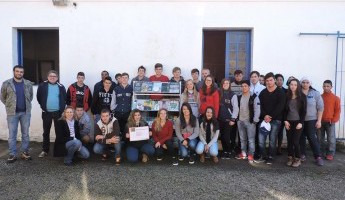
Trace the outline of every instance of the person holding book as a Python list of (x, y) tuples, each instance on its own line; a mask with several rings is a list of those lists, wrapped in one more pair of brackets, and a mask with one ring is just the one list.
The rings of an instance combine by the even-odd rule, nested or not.
[(219, 125), (217, 120), (215, 116), (215, 111), (213, 107), (210, 106), (206, 108), (206, 110), (205, 117), (200, 125), (200, 131), (199, 138), (200, 140), (197, 145), (196, 149), (196, 153), (200, 155), (200, 162), (204, 163), (205, 161), (205, 153), (211, 155), (214, 163), (218, 163), (219, 161), (217, 156), (218, 154), (218, 145), (219, 129)]
[(220, 98), (220, 102), (219, 114), (218, 119), (221, 132), (221, 139), (223, 150), (221, 157), (223, 159), (230, 159), (231, 155), (231, 152), (234, 152), (236, 144), (236, 134), (237, 130), (236, 121), (239, 111), (237, 95), (231, 90), (230, 85), (230, 80), (226, 79), (221, 80)]
[(133, 89), (131, 85), (128, 84), (129, 77), (128, 73), (123, 73), (122, 72), (121, 77), (120, 85), (116, 87), (115, 88), (112, 95), (113, 97), (111, 101), (110, 109), (118, 121), (119, 123), (121, 135), (125, 132), (125, 128), (129, 115), (131, 111), (131, 105), (133, 93)]
[(197, 119), (192, 113), (192, 109), (189, 103), (183, 103), (181, 109), (179, 117), (175, 120), (175, 131), (177, 138), (178, 136), (179, 144), (179, 153), (180, 151), (179, 160), (183, 161), (185, 157), (189, 154), (189, 164), (194, 164), (194, 152), (197, 144), (197, 140), (199, 133), (199, 123)]
[[(155, 75), (150, 76), (149, 80), (153, 82), (155, 81), (164, 82), (169, 82), (169, 78), (166, 76), (162, 74), (163, 70), (163, 65), (160, 63), (156, 63), (155, 66)], [(161, 95), (152, 95), (149, 97), (153, 100), (161, 100), (163, 96)]]
[(218, 117), (219, 105), (219, 93), (216, 87), (215, 86), (214, 78), (212, 76), (208, 75), (205, 79), (205, 81), (202, 88), (201, 88), (199, 93), (200, 97), (200, 106), (199, 110), (201, 115), (205, 115), (206, 109), (208, 107), (213, 107), (215, 112), (213, 113), (215, 116), (216, 119)]
[(298, 167), (301, 165), (300, 155), (301, 156), (299, 143), (303, 128), (304, 121), (306, 113), (306, 95), (302, 92), (300, 82), (296, 79), (292, 79), (289, 84), (288, 90), (286, 94), (286, 103), (284, 115), (284, 125), (287, 131), (288, 149), (288, 159), (287, 166)]
[(95, 129), (95, 144), (93, 150), (96, 154), (101, 154), (102, 156), (102, 160), (105, 161), (108, 157), (110, 150), (109, 148), (112, 146), (115, 148), (115, 157), (116, 165), (119, 165), (121, 162), (121, 149), (120, 134), (120, 130), (118, 122), (116, 118), (112, 118), (109, 109), (103, 109), (101, 112), (101, 117), (99, 121), (94, 125)]
[(94, 117), (96, 124), (100, 119), (101, 110), (106, 109), (110, 110), (111, 100), (112, 102), (114, 88), (112, 84), (112, 80), (111, 77), (108, 76), (104, 78), (103, 83), (103, 87), (99, 88), (93, 96), (93, 98), (91, 110), (94, 115)]
[(187, 103), (187, 101), (190, 105), (192, 110), (192, 114), (196, 117), (199, 117), (199, 115), (200, 99), (199, 92), (197, 92), (196, 87), (191, 79), (190, 79), (185, 82), (185, 86), (184, 91), (181, 95), (181, 103)]
[(168, 118), (168, 113), (167, 109), (161, 108), (158, 112), (156, 117), (152, 125), (152, 136), (154, 141), (154, 145), (157, 157), (157, 161), (161, 161), (163, 158), (164, 150), (168, 150), (168, 155), (172, 156), (173, 161), (173, 165), (178, 165), (175, 154), (174, 155), (173, 138), (173, 124)]
[(183, 85), (185, 85), (185, 81), (183, 77), (182, 75), (181, 77), (181, 69), (178, 67), (174, 67), (172, 71), (173, 72), (173, 76), (170, 80), (170, 82), (177, 82), (181, 84), (181, 89), (180, 93), (184, 92), (182, 90), (182, 88), (186, 87)]
[(151, 80), (147, 77), (146, 76), (146, 68), (143, 66), (139, 66), (138, 69), (138, 75), (131, 80), (131, 84), (133, 88), (134, 86), (134, 81), (146, 82)]
[(76, 119), (75, 113), (73, 107), (67, 106), (64, 110), (60, 119), (58, 120), (57, 127), (56, 139), (54, 145), (54, 155), (58, 157), (60, 156), (64, 156), (64, 164), (68, 166), (72, 165), (74, 155), (77, 153), (80, 158), (87, 159), (90, 154), (86, 147), (82, 146), (81, 138), (78, 121)]
[[(150, 142), (148, 138), (148, 140), (136, 141), (131, 141), (130, 135), (130, 131), (129, 131), (131, 128), (148, 126), (148, 123), (144, 120), (142, 119), (140, 110), (136, 109), (134, 109), (130, 114), (125, 130), (126, 142), (126, 146), (127, 146), (126, 150), (127, 160), (130, 162), (137, 162), (139, 157), (139, 153), (143, 154), (142, 155), (142, 162), (145, 163), (149, 160), (149, 156), (152, 156), (155, 152), (155, 150), (153, 146)], [(152, 136), (152, 132), (150, 130), (149, 132), (149, 136)]]

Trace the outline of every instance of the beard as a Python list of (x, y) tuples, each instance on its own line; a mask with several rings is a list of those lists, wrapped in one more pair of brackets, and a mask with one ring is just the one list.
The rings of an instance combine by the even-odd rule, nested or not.
[(19, 80), (23, 78), (23, 75), (16, 75), (15, 73), (14, 78)]

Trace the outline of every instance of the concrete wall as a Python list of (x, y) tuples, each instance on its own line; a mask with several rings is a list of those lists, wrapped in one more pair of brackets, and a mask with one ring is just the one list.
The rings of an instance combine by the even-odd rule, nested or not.
[[(139, 64), (148, 67), (148, 74), (153, 74), (153, 64), (160, 61), (165, 67), (164, 72), (170, 76), (172, 67), (177, 66), (182, 67), (182, 73), (186, 78), (190, 78), (190, 70), (195, 67), (202, 68), (202, 29), (207, 28), (247, 28), (253, 30), (252, 50), (253, 54), (252, 61), (253, 68), (263, 73), (272, 71), (281, 73), (286, 76), (293, 75), (297, 77), (308, 76), (312, 79), (315, 87), (320, 90), (324, 79), (334, 79), (336, 42), (335, 37), (313, 36), (299, 36), (299, 32), (333, 32), (340, 31), (345, 32), (345, 2), (317, 1), (304, 2), (234, 1), (213, 2), (209, 1), (200, 2), (186, 1), (179, 2), (155, 1), (100, 1), (77, 1), (77, 6), (55, 7), (50, 0), (24, 1), (18, 2), (0, 1), (0, 82), (12, 77), (12, 68), (16, 61), (16, 28), (59, 28), (60, 46), (60, 72), (61, 82), (66, 86), (76, 80), (75, 76), (78, 71), (86, 71), (86, 83), (92, 87), (100, 78), (100, 71), (105, 69), (110, 71), (113, 77), (115, 73), (127, 71), (133, 77)], [(40, 110), (35, 99), (33, 105), (31, 133), (32, 139), (41, 141), (42, 127), (40, 116)], [(0, 106), (0, 139), (7, 139), (7, 132), (6, 115), (4, 106)]]

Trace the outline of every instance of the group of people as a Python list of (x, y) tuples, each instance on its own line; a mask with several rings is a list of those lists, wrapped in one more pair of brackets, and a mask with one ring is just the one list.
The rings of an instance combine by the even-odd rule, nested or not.
[[(145, 164), (154, 154), (158, 162), (169, 155), (174, 166), (188, 157), (190, 164), (194, 164), (197, 153), (201, 163), (205, 162), (205, 157), (210, 156), (216, 164), (220, 159), (246, 159), (250, 162), (273, 164), (275, 154), (280, 154), (284, 129), (286, 130), (288, 155), (287, 166), (298, 167), (306, 158), (306, 138), (311, 146), (316, 164), (323, 166), (323, 158), (332, 161), (335, 153), (335, 126), (340, 116), (340, 99), (332, 93), (332, 82), (328, 80), (324, 81), (322, 95), (311, 86), (311, 80), (305, 77), (300, 80), (292, 76), (286, 81), (287, 89), (283, 88), (285, 78), (280, 74), (267, 73), (264, 77), (257, 71), (250, 72), (250, 80), (245, 80), (241, 70), (235, 70), (233, 82), (225, 78), (218, 85), (206, 67), (201, 70), (201, 79), (199, 69), (190, 70), (192, 79), (184, 80), (179, 67), (173, 68), (173, 75), (170, 79), (163, 74), (163, 65), (159, 63), (155, 64), (155, 74), (146, 78), (146, 68), (141, 65), (138, 69), (138, 74), (129, 84), (129, 73), (124, 73), (115, 75), (116, 84), (105, 70), (101, 74), (102, 80), (94, 85), (93, 91), (84, 83), (85, 75), (82, 71), (77, 74), (77, 81), (68, 87), (67, 92), (64, 86), (58, 82), (58, 73), (53, 70), (48, 72), (46, 81), (39, 84), (37, 91), (37, 100), (42, 110), (43, 132), (42, 152), (37, 156), (42, 158), (48, 155), (50, 146), (50, 130), (53, 121), (56, 137), (54, 145), (54, 156), (63, 157), (66, 165), (73, 165), (74, 155), (87, 160), (91, 151), (99, 155), (103, 161), (113, 156), (118, 166), (125, 156), (129, 162), (136, 162), (141, 159)], [(22, 137), (20, 158), (30, 161), (29, 146), (29, 130), (31, 115), (31, 102), (33, 98), (32, 82), (23, 78), (24, 67), (16, 64), (13, 68), (13, 78), (6, 80), (1, 86), (1, 99), (6, 108), (9, 133), (9, 156), (6, 162), (11, 163), (17, 161), (17, 129), (20, 122)], [(134, 81), (180, 82), (182, 87), (180, 98), (180, 111), (177, 120), (169, 120), (169, 110), (160, 108), (149, 130), (150, 139), (138, 141), (131, 141), (129, 132), (131, 128), (148, 126), (140, 110), (131, 108)], [(222, 150), (219, 157), (218, 138), (221, 142)], [(269, 143), (268, 152), (265, 144), (268, 137)], [(174, 139), (178, 141), (178, 150), (176, 150)], [(160, 96), (149, 97), (159, 100)], [(94, 119), (88, 115), (90, 110)], [(126, 156), (120, 152), (125, 149)]]

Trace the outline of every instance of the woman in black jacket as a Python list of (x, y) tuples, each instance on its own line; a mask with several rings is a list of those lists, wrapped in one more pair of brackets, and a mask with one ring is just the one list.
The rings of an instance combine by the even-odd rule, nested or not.
[(301, 165), (300, 155), (301, 157), (300, 151), (300, 147), (299, 142), (300, 138), (303, 128), (303, 123), (305, 118), (306, 112), (306, 95), (302, 92), (300, 82), (296, 79), (292, 79), (289, 83), (289, 85), (287, 93), (285, 110), (284, 115), (284, 121), (285, 127), (287, 131), (288, 147), (288, 159), (287, 166), (298, 167)]
[(56, 138), (54, 146), (54, 156), (58, 157), (65, 156), (64, 161), (65, 165), (72, 166), (72, 159), (77, 151), (80, 157), (85, 159), (89, 157), (89, 152), (82, 144), (80, 140), (80, 135), (78, 122), (75, 118), (75, 114), (74, 110), (71, 106), (67, 106), (64, 111), (61, 118), (59, 119), (57, 125), (56, 123), (57, 129)]

